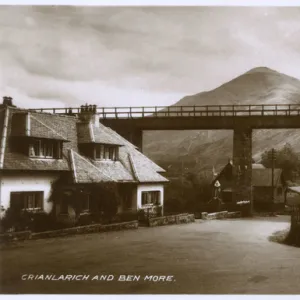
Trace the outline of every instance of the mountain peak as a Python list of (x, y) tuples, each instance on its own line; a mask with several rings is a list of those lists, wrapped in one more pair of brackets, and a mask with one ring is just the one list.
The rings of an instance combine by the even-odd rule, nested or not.
[(262, 67), (257, 67), (252, 69), (245, 73), (245, 74), (260, 73), (278, 73), (278, 72), (274, 70), (267, 67), (261, 66)]

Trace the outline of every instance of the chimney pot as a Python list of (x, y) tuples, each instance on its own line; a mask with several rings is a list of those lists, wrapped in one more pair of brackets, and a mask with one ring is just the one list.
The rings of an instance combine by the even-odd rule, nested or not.
[(3, 97), (3, 105), (10, 106), (14, 107), (12, 100), (13, 100), (12, 97), (4, 96)]

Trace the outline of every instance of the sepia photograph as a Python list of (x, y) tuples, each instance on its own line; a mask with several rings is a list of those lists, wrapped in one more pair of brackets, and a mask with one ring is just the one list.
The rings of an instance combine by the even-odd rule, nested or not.
[(284, 5), (284, 1), (256, 4), (244, 1), (215, 1), (132, 3), (131, 2), (97, 1), (44, 4), (0, 4), (0, 291), (1, 295), (245, 295), (300, 295), (300, 4)]

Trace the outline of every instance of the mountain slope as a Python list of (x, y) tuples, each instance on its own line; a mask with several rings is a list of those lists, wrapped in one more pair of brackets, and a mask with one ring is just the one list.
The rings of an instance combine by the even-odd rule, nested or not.
[[(265, 67), (260, 67), (251, 70), (213, 90), (187, 96), (178, 101), (174, 106), (194, 105), (257, 104), (300, 104), (300, 80), (275, 71)], [(222, 164), (227, 162), (228, 158), (232, 156), (232, 131), (227, 131), (223, 130), (213, 131), (206, 130), (204, 131), (166, 131), (146, 132), (144, 139), (144, 152), (153, 159), (159, 162), (170, 162), (182, 159), (195, 162), (196, 167), (200, 170), (216, 165)], [(297, 134), (297, 130), (255, 130), (253, 137), (253, 157), (259, 160), (261, 152), (271, 147), (280, 147), (288, 142), (298, 151), (300, 151), (300, 134)]]

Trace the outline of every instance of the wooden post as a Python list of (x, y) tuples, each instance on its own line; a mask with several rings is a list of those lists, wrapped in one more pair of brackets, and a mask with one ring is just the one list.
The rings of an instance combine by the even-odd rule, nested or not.
[(274, 175), (275, 159), (275, 151), (273, 147), (272, 150), (272, 211), (274, 207), (275, 198), (274, 191), (275, 193), (274, 188)]

